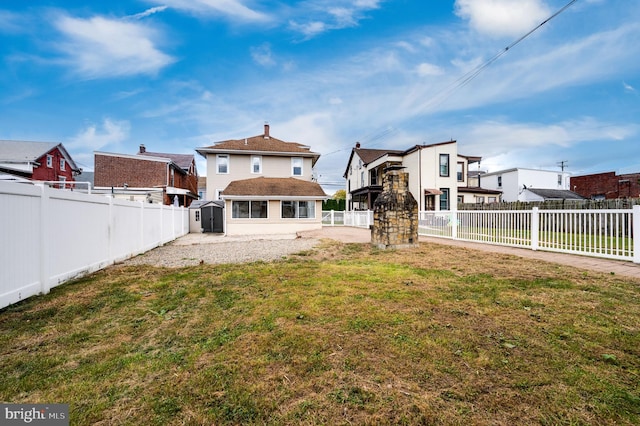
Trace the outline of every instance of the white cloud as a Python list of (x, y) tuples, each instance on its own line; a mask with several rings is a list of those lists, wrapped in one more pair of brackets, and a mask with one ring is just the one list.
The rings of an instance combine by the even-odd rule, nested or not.
[(456, 0), (455, 7), (455, 13), (460, 17), (469, 21), (472, 28), (480, 33), (492, 36), (519, 36), (525, 34), (550, 16), (551, 12), (548, 6), (541, 0)]
[(130, 19), (137, 20), (142, 19), (146, 17), (163, 11), (167, 9), (169, 7), (167, 6), (157, 6), (159, 7), (154, 7), (146, 10), (143, 12), (126, 17)]
[(160, 4), (198, 16), (210, 17), (211, 16), (223, 16), (238, 21), (256, 22), (263, 21), (267, 21), (271, 19), (268, 15), (252, 9), (244, 4), (247, 1), (237, 0), (161, 0), (157, 1), (153, 0), (147, 0), (153, 3)]
[(19, 15), (18, 14), (3, 10), (0, 10), (0, 33), (20, 33), (25, 31), (26, 22), (24, 22), (24, 18)]
[(427, 63), (422, 63), (418, 65), (417, 70), (418, 75), (423, 76), (421, 77), (428, 76), (434, 76), (441, 75), (445, 72), (438, 66), (433, 64)]
[(276, 63), (269, 43), (264, 43), (259, 46), (251, 47), (251, 56), (254, 61), (260, 65), (264, 67), (273, 67)]
[(362, 0), (351, 2), (346, 2), (338, 0), (310, 0), (301, 3), (290, 12), (298, 18), (289, 19), (289, 26), (291, 30), (301, 33), (305, 39), (309, 39), (328, 31), (354, 27), (358, 26), (360, 21), (366, 18), (366, 12), (372, 10), (379, 9), (382, 0)]
[(628, 84), (625, 82), (623, 82), (623, 85), (625, 92), (630, 93), (637, 93), (636, 89), (632, 86)]
[(90, 124), (70, 140), (66, 145), (71, 149), (83, 151), (91, 151), (98, 150), (104, 147), (112, 145), (116, 145), (124, 141), (129, 137), (130, 127), (130, 123), (124, 120), (122, 121), (113, 120), (109, 118), (105, 118), (101, 125)]
[(73, 68), (74, 72), (86, 78), (94, 78), (115, 77), (140, 74), (153, 74), (174, 61), (172, 57), (160, 51), (156, 46), (159, 35), (154, 29), (140, 23), (111, 19), (97, 16), (87, 19), (75, 18), (67, 16), (59, 16), (54, 25), (66, 38), (56, 46), (65, 56), (63, 62)]

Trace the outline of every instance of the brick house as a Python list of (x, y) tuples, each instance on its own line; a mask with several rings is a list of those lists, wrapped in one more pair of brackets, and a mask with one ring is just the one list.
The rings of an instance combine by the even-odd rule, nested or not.
[(624, 174), (618, 175), (614, 172), (601, 173), (579, 176), (574, 176), (570, 178), (570, 185), (572, 190), (583, 197), (589, 199), (599, 200), (625, 198), (635, 198), (640, 197), (640, 173)]
[(198, 199), (198, 178), (194, 155), (147, 152), (144, 145), (140, 145), (139, 153), (133, 155), (101, 152), (94, 152), (94, 183), (96, 190), (106, 192), (111, 191), (115, 196), (137, 200), (156, 200), (168, 205), (176, 202), (181, 206), (188, 207), (192, 201)]
[(61, 143), (48, 142), (15, 141), (4, 140), (0, 142), (0, 173), (36, 181), (60, 182), (59, 187), (67, 187), (63, 182), (74, 182), (76, 176), (80, 175), (82, 171), (75, 163), (69, 154)]

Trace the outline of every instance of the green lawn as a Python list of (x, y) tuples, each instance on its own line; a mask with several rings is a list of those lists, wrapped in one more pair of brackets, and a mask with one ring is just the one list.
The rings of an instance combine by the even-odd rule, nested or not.
[(34, 298), (0, 311), (0, 400), (7, 402), (70, 403), (71, 424), (411, 424), (628, 424), (640, 424), (640, 280), (586, 271), (511, 256), (430, 244), (403, 251), (381, 251), (366, 245), (325, 242), (321, 247), (277, 262), (193, 267), (180, 269), (117, 266), (57, 288), (45, 296)]

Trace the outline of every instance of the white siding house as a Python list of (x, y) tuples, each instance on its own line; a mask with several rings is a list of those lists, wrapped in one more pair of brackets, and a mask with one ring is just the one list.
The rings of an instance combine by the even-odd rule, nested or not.
[(480, 185), (482, 188), (502, 191), (502, 201), (508, 202), (521, 201), (527, 201), (527, 195), (524, 191), (528, 188), (546, 189), (565, 190), (569, 190), (569, 173), (565, 172), (520, 168), (513, 168), (495, 172), (486, 173), (481, 176), (481, 181)]

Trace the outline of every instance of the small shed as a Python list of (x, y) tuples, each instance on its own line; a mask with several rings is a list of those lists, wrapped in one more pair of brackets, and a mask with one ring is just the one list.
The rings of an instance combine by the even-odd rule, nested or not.
[(215, 233), (224, 233), (224, 213), (224, 203), (221, 201), (212, 201), (198, 200), (191, 203), (189, 210), (189, 232), (194, 233), (210, 232)]

